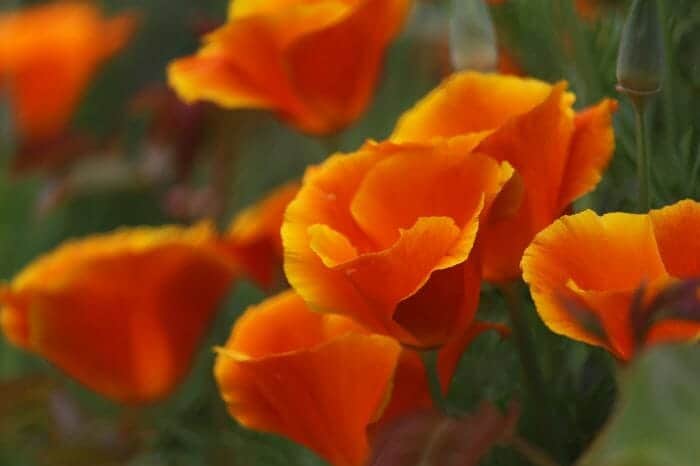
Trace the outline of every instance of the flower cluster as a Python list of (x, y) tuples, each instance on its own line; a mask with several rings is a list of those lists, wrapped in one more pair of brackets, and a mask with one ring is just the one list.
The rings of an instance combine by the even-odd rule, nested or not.
[[(645, 347), (662, 342), (693, 341), (700, 336), (700, 311), (684, 309), (685, 298), (700, 302), (700, 204), (690, 199), (642, 214), (575, 212), (573, 203), (596, 188), (616, 149), (612, 121), (619, 103), (607, 97), (586, 108), (574, 108), (576, 98), (565, 81), (554, 83), (514, 75), (461, 71), (451, 75), (400, 116), (386, 140), (367, 140), (353, 150), (334, 153), (236, 216), (223, 232), (206, 220), (191, 226), (134, 227), (72, 240), (34, 261), (0, 289), (0, 326), (9, 342), (44, 358), (93, 391), (123, 404), (149, 404), (167, 398), (185, 377), (214, 317), (235, 281), (246, 279), (276, 294), (245, 310), (233, 325), (228, 341), (216, 349), (214, 376), (230, 414), (247, 428), (283, 435), (311, 449), (335, 466), (362, 466), (370, 458), (373, 434), (404, 414), (434, 407), (435, 389), (447, 394), (460, 358), (477, 336), (488, 329), (508, 334), (506, 327), (477, 318), (483, 284), (506, 287), (522, 279), (528, 284), (539, 316), (553, 332), (608, 350), (623, 363), (631, 360)], [(339, 131), (358, 119), (371, 101), (385, 52), (400, 31), (412, 7), (410, 0), (234, 0), (226, 23), (207, 35), (197, 54), (173, 61), (167, 70), (170, 84), (183, 101), (208, 101), (225, 108), (267, 109), (301, 132), (318, 135)], [(63, 133), (80, 97), (99, 65), (123, 46), (134, 28), (132, 15), (104, 21), (92, 7), (81, 3), (63, 3), (0, 16), (0, 90), (10, 90), (21, 138), (45, 140)], [(596, 17), (598, 2), (576, 1), (582, 15)], [(435, 368), (422, 359), (430, 352), (437, 354)]]

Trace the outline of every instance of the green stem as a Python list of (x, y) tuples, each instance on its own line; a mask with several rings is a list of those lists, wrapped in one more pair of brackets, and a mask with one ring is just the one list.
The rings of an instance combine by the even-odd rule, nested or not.
[(650, 195), (650, 166), (649, 155), (646, 140), (646, 128), (645, 107), (644, 98), (636, 98), (632, 97), (635, 111), (637, 150), (637, 164), (639, 189), (638, 194), (638, 203), (640, 212), (648, 212), (651, 206)]
[(531, 402), (537, 406), (539, 430), (554, 444), (556, 444), (556, 433), (553, 428), (549, 399), (543, 376), (536, 355), (528, 322), (521, 305), (521, 298), (518, 288), (520, 282), (511, 282), (501, 287), (505, 298), (513, 332), (513, 338), (517, 347), (527, 391)]
[(674, 71), (676, 69), (673, 45), (672, 33), (667, 12), (666, 0), (658, 0), (657, 3), (663, 34), (663, 43), (665, 59), (665, 77), (663, 87), (663, 97), (665, 118), (667, 126), (667, 133), (668, 143), (674, 154), (676, 153), (676, 145), (678, 133), (675, 102)]
[(446, 414), (447, 405), (441, 386), (438, 373), (437, 366), (439, 351), (437, 350), (424, 350), (419, 352), (426, 370), (426, 374), (428, 381), (430, 393), (435, 407), (437, 409)]

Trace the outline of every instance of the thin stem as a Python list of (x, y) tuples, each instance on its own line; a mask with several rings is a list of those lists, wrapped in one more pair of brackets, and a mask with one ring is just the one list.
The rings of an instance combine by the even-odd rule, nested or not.
[(643, 99), (633, 99), (635, 111), (637, 149), (637, 164), (639, 189), (638, 194), (638, 203), (640, 212), (648, 212), (651, 206), (650, 197), (650, 164), (648, 150), (646, 142), (646, 130), (645, 107)]
[(560, 466), (548, 453), (538, 447), (531, 444), (522, 438), (516, 435), (515, 435), (509, 439), (508, 444), (522, 456), (536, 466)]
[(540, 431), (546, 434), (546, 438), (556, 444), (556, 433), (553, 428), (549, 399), (543, 376), (537, 359), (528, 322), (521, 305), (521, 297), (518, 291), (519, 282), (510, 282), (502, 287), (502, 291), (505, 297), (513, 333), (513, 338), (517, 347), (526, 385), (530, 400), (537, 406), (538, 419)]
[(442, 391), (437, 368), (437, 365), (439, 350), (424, 350), (419, 352), (426, 370), (426, 374), (428, 381), (430, 393), (434, 404), (437, 409), (444, 413), (446, 412), (447, 404)]
[(663, 87), (663, 97), (665, 118), (667, 126), (667, 133), (668, 142), (674, 154), (677, 152), (676, 143), (678, 134), (676, 113), (674, 80), (675, 60), (673, 45), (672, 33), (667, 12), (666, 0), (658, 0), (657, 3), (663, 34), (664, 59), (665, 67), (665, 77)]

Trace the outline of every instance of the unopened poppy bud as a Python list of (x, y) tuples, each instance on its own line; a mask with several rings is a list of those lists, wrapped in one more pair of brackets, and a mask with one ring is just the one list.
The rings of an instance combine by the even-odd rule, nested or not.
[(620, 89), (627, 94), (636, 95), (654, 94), (660, 90), (664, 56), (662, 31), (658, 11), (657, 0), (635, 0), (632, 6), (623, 30), (617, 65), (617, 76)]
[(452, 17), (450, 21), (450, 44), (452, 65), (457, 70), (495, 71), (498, 64), (498, 54), (495, 31), (488, 7), (483, 0), (452, 0)]

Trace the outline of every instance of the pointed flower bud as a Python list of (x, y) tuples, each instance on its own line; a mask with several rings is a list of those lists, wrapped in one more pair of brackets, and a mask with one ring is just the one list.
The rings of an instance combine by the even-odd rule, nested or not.
[(450, 39), (451, 59), (455, 70), (465, 70), (492, 71), (496, 70), (498, 63), (498, 52), (495, 31), (488, 7), (483, 0), (452, 0), (452, 17), (450, 21)]
[(658, 9), (657, 0), (635, 0), (632, 6), (623, 30), (617, 65), (617, 76), (620, 90), (630, 95), (637, 96), (657, 93), (660, 89), (664, 58), (663, 45), (663, 39)]

